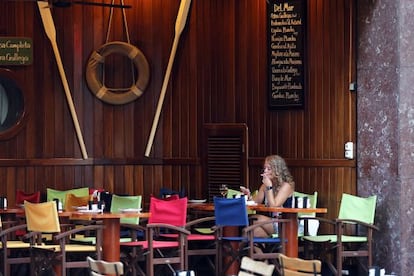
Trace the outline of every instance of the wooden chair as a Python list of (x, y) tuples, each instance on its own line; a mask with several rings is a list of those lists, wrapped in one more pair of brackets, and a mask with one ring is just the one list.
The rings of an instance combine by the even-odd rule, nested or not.
[(272, 276), (274, 271), (275, 265), (273, 264), (268, 264), (264, 262), (260, 261), (256, 261), (246, 256), (244, 256), (241, 261), (241, 264), (238, 276), (263, 275), (261, 276)]
[(32, 192), (25, 192), (21, 190), (17, 190), (16, 193), (16, 205), (23, 205), (25, 200), (33, 203), (39, 203), (40, 201), (41, 194), (40, 191)]
[(65, 204), (63, 207), (65, 211), (76, 211), (77, 209), (77, 207), (84, 206), (88, 206), (89, 200), (90, 200), (90, 196), (89, 195), (85, 196), (77, 196), (73, 194), (69, 193), (68, 192), (65, 196)]
[(75, 195), (79, 197), (85, 196), (89, 196), (89, 188), (87, 187), (83, 187), (81, 188), (77, 188), (66, 190), (58, 190), (50, 188), (46, 188), (46, 201), (53, 201), (54, 199), (58, 199), (62, 204), (62, 208), (63, 207), (65, 206), (66, 194), (71, 194)]
[[(123, 227), (129, 227), (134, 233), (138, 230), (144, 230), (146, 233), (144, 241), (137, 240), (129, 242), (121, 242), (121, 250), (127, 253), (133, 259), (138, 260), (139, 256), (145, 258), (146, 262), (146, 275), (153, 276), (155, 272), (154, 267), (158, 265), (167, 265), (174, 273), (175, 269), (170, 266), (177, 263), (179, 270), (187, 270), (188, 266), (188, 257), (187, 253), (188, 243), (187, 236), (191, 233), (183, 227), (186, 223), (187, 209), (187, 197), (174, 200), (164, 200), (151, 197), (150, 202), (150, 211), (151, 215), (145, 227), (134, 224), (122, 224)], [(173, 234), (175, 240), (164, 240), (167, 237), (160, 235), (164, 233)], [(139, 268), (137, 272), (141, 272)]]
[(93, 276), (97, 276), (112, 275), (119, 276), (124, 274), (123, 267), (123, 263), (121, 262), (108, 262), (101, 260), (96, 260), (92, 258), (89, 256), (87, 256), (87, 261), (89, 265), (90, 275)]
[(312, 275), (317, 276), (321, 275), (321, 271), (322, 265), (321, 261), (317, 260), (306, 260), (298, 258), (294, 258), (288, 257), (283, 254), (279, 254), (279, 259), (281, 274), (281, 276), (308, 276)]
[[(96, 225), (80, 226), (76, 228), (65, 231), (61, 231), (61, 227), (58, 216), (56, 202), (52, 201), (40, 203), (31, 203), (26, 201), (24, 206), (26, 217), (28, 235), (32, 235), (36, 243), (30, 247), (31, 253), (31, 267), (32, 273), (37, 274), (41, 271), (51, 269), (56, 265), (61, 268), (60, 275), (64, 276), (67, 275), (67, 269), (74, 268), (87, 268), (89, 265), (86, 259), (86, 255), (93, 255), (96, 259), (100, 260), (102, 255), (102, 233), (103, 225)], [(90, 231), (96, 231), (96, 245), (90, 245), (70, 244), (68, 239), (72, 236), (79, 233), (89, 232)], [(43, 243), (42, 236), (45, 233), (53, 234), (53, 242), (50, 244)]]
[[(255, 260), (267, 260), (276, 264), (278, 256), (278, 252), (284, 252), (285, 244), (285, 240), (282, 235), (283, 231), (283, 223), (290, 223), (290, 220), (276, 218), (266, 221), (249, 225), (249, 220), (247, 212), (246, 203), (244, 197), (236, 198), (224, 198), (214, 197), (214, 209), (216, 221), (217, 249), (217, 256), (216, 263), (218, 263), (218, 269), (215, 273), (218, 275), (224, 272), (235, 262), (239, 262), (242, 256), (246, 255)], [(262, 238), (254, 236), (254, 230), (266, 224), (273, 224), (276, 223), (279, 225), (279, 236), (275, 237)], [(241, 227), (243, 232), (233, 236), (224, 235), (224, 227)], [(221, 263), (225, 257), (227, 260), (225, 264)], [(238, 248), (235, 249), (234, 243), (238, 243)], [(260, 245), (260, 250), (257, 249)]]
[[(375, 211), (377, 198), (375, 195), (366, 198), (343, 193), (338, 217), (334, 220), (330, 220), (317, 217), (311, 219), (317, 219), (322, 223), (327, 223), (334, 226), (334, 231), (330, 234), (325, 234), (314, 236), (302, 236), (303, 241), (311, 244), (312, 248), (313, 258), (319, 258), (326, 261), (332, 271), (336, 273), (341, 273), (344, 259), (347, 258), (354, 258), (358, 260), (362, 257), (367, 258), (367, 265), (363, 266), (368, 274), (368, 268), (372, 266), (372, 242), (374, 230), (380, 230), (374, 224)], [(327, 255), (330, 253), (336, 253), (336, 268), (331, 264)], [(306, 253), (307, 257), (310, 254)]]
[(3, 275), (12, 275), (11, 265), (30, 264), (30, 256), (27, 254), (30, 247), (30, 243), (15, 239), (10, 239), (19, 231), (26, 230), (26, 224), (16, 225), (3, 229), (2, 225), (1, 216), (0, 219), (0, 233), (1, 247), (0, 245), (2, 256), (1, 260), (2, 262), (2, 271)]
[[(39, 203), (41, 199), (41, 195), (40, 191), (32, 192), (25, 192), (22, 190), (18, 189), (16, 192), (16, 198), (15, 205), (19, 207), (23, 206), (25, 200), (33, 203)], [(19, 214), (17, 215), (16, 216), (17, 222), (15, 223), (20, 224), (26, 224), (24, 215)], [(21, 237), (25, 235), (26, 233), (25, 229), (21, 229), (16, 231), (16, 236)]]

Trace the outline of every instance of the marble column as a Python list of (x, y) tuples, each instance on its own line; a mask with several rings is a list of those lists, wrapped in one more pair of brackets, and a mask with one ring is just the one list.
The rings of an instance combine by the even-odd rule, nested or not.
[(363, 195), (378, 194), (376, 217), (376, 222), (381, 229), (374, 237), (375, 242), (374, 251), (374, 263), (385, 268), (387, 273), (393, 272), (399, 275), (413, 275), (414, 267), (414, 0), (357, 0), (357, 37), (357, 79), (358, 85), (357, 94), (357, 134), (358, 194)]

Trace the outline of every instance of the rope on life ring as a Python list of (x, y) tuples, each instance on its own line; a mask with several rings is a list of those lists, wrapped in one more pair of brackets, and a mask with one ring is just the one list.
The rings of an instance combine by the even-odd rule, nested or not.
[[(92, 53), (88, 61), (86, 71), (86, 76), (87, 84), (94, 95), (101, 100), (108, 103), (118, 105), (125, 104), (135, 100), (142, 95), (148, 84), (149, 80), (150, 70), (148, 62), (143, 53), (137, 48), (131, 44), (119, 41), (113, 41), (115, 42), (110, 42), (103, 45), (97, 50)], [(102, 75), (102, 70), (105, 61), (105, 57), (111, 54), (120, 54), (128, 57), (134, 63), (138, 76), (136, 81), (125, 93), (117, 93), (107, 88), (101, 81), (98, 76)]]

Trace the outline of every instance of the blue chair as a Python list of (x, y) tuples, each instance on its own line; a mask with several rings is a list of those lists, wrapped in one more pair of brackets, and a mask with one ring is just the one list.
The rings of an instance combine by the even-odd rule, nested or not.
[[(216, 222), (217, 248), (218, 249), (216, 263), (219, 264), (215, 274), (220, 275), (226, 271), (235, 261), (240, 262), (241, 258), (245, 255), (255, 260), (266, 260), (276, 264), (278, 258), (279, 252), (284, 253), (285, 244), (285, 240), (282, 235), (283, 231), (283, 223), (289, 223), (289, 220), (276, 218), (266, 221), (249, 225), (249, 219), (247, 211), (245, 199), (243, 197), (237, 198), (224, 198), (214, 197), (214, 206)], [(275, 223), (279, 224), (280, 235), (277, 237), (272, 237), (264, 238), (254, 237), (254, 230), (266, 224), (273, 224)], [(231, 261), (227, 261), (224, 267), (222, 261), (227, 255)], [(224, 235), (224, 233), (228, 234), (230, 232), (235, 232), (233, 236)], [(224, 232), (224, 227), (232, 227), (225, 230)], [(257, 249), (260, 244), (260, 250)], [(234, 245), (238, 242), (238, 246)]]
[[(241, 261), (243, 244), (247, 244), (247, 237), (240, 236), (240, 229), (249, 225), (246, 204), (244, 198), (227, 198), (213, 197), (214, 205), (216, 238), (217, 243), (216, 266), (216, 275), (223, 275), (235, 261)], [(230, 255), (229, 262), (228, 260), (223, 268), (223, 258)], [(230, 232), (234, 233), (234, 236), (228, 236), (229, 231)], [(236, 247), (235, 244), (239, 244)]]

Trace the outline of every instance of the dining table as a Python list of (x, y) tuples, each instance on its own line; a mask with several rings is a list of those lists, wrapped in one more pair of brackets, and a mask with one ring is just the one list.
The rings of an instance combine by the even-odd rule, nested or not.
[(132, 212), (124, 213), (120, 212), (114, 213), (110, 213), (102, 212), (104, 213), (94, 212), (82, 212), (76, 211), (70, 213), (70, 219), (98, 220), (102, 221), (104, 226), (103, 233), (103, 241), (102, 246), (103, 260), (111, 262), (120, 261), (120, 230), (121, 226), (120, 219), (123, 218), (149, 218), (151, 214), (148, 212)]
[[(248, 210), (256, 211), (258, 213), (280, 213), (284, 219), (289, 219), (289, 221), (283, 229), (283, 233), (287, 240), (286, 245), (286, 250), (285, 254), (290, 257), (298, 257), (298, 214), (309, 213), (327, 213), (327, 208), (301, 208), (279, 207), (273, 207), (267, 206), (263, 204), (247, 204), (246, 206)], [(192, 210), (205, 211), (214, 211), (214, 203), (191, 203), (193, 204), (188, 204), (188, 208)]]
[(14, 221), (18, 215), (24, 215), (24, 209), (19, 207), (14, 207), (10, 208), (0, 208), (0, 215), (2, 219), (2, 221)]

